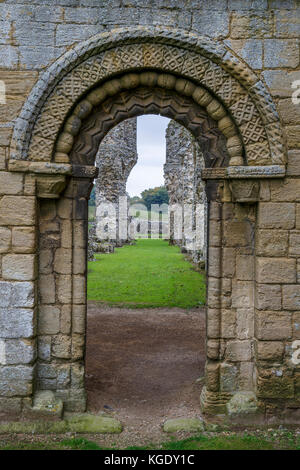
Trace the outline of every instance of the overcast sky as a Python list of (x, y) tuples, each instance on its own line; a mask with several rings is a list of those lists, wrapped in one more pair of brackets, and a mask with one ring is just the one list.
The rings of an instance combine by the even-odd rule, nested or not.
[(170, 120), (161, 116), (155, 115), (145, 115), (137, 118), (137, 142), (138, 162), (132, 170), (128, 179), (127, 186), (127, 191), (130, 196), (140, 195), (141, 191), (146, 189), (164, 184), (163, 173), (163, 166), (165, 162), (166, 145), (165, 140), (165, 134), (166, 128)]

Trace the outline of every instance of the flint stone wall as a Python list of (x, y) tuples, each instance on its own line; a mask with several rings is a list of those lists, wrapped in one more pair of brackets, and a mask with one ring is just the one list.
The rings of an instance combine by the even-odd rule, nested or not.
[[(203, 181), (201, 181), (201, 170), (205, 166), (202, 152), (199, 145), (189, 131), (172, 119), (169, 124), (166, 131), (166, 162), (164, 166), (164, 173), (165, 183), (169, 196), (169, 205), (171, 209), (173, 205), (175, 210), (171, 210), (169, 215), (170, 233), (170, 241), (176, 243), (185, 251), (191, 254), (194, 261), (198, 262), (205, 259), (206, 250), (205, 246), (206, 230), (206, 201)], [(181, 210), (181, 215), (183, 223), (183, 228), (179, 234), (174, 226), (176, 223), (176, 212), (180, 206)], [(181, 225), (181, 217), (177, 223)], [(197, 230), (197, 237), (194, 235)]]

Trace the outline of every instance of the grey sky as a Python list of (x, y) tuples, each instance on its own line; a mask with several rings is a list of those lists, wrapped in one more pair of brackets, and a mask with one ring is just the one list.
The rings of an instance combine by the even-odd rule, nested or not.
[(127, 190), (130, 196), (140, 195), (141, 191), (146, 189), (164, 184), (163, 173), (163, 165), (165, 161), (166, 146), (165, 135), (166, 128), (170, 120), (161, 116), (152, 115), (139, 116), (137, 122), (137, 140), (138, 162), (132, 170), (127, 183)]

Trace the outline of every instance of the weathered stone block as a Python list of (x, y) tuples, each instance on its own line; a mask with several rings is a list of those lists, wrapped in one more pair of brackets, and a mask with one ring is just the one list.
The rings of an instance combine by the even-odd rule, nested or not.
[(287, 202), (291, 201), (300, 202), (300, 179), (285, 178), (284, 180), (280, 181), (272, 181), (271, 186), (271, 196), (273, 201), (287, 201)]
[(254, 374), (254, 363), (252, 362), (242, 362), (241, 361), (240, 366), (238, 385), (239, 390), (244, 391), (246, 391), (253, 390)]
[(66, 335), (59, 335), (54, 337), (53, 336), (52, 345), (52, 353), (55, 357), (67, 359), (71, 357), (71, 337)]
[(167, 433), (174, 433), (179, 431), (192, 432), (199, 432), (204, 431), (204, 425), (202, 421), (199, 420), (201, 419), (195, 418), (179, 418), (175, 419), (171, 419), (166, 421), (163, 426), (163, 431)]
[(265, 70), (262, 74), (267, 85), (270, 89), (273, 97), (289, 98), (291, 97), (292, 89), (292, 83), (298, 79), (298, 71), (276, 70)]
[(211, 37), (218, 37), (223, 38), (227, 36), (229, 31), (229, 15), (226, 11), (220, 12), (215, 11), (212, 16), (209, 11), (199, 11), (195, 10), (193, 14), (193, 29), (197, 31), (202, 31), (205, 29), (207, 35)]
[(5, 253), (8, 251), (9, 251), (11, 240), (11, 230), (8, 228), (4, 227), (0, 227), (0, 253)]
[(72, 298), (72, 277), (68, 275), (59, 275), (57, 278), (56, 283), (57, 293), (59, 302), (66, 304), (72, 303), (71, 302)]
[(236, 259), (235, 254), (236, 250), (233, 248), (223, 248), (222, 253), (222, 260), (223, 276), (232, 278), (233, 277), (235, 273), (235, 269), (236, 265), (235, 260)]
[(86, 248), (87, 238), (87, 234), (86, 225), (85, 221), (74, 221), (73, 224), (73, 239), (74, 247), (77, 248)]
[(258, 377), (257, 382), (257, 397), (262, 398), (267, 398), (274, 399), (278, 398), (282, 399), (287, 398), (294, 398), (294, 387), (293, 378), (289, 377), (280, 377), (274, 376), (272, 377), (264, 378)]
[(253, 256), (241, 255), (237, 255), (236, 260), (236, 278), (239, 280), (253, 280), (254, 276), (254, 260)]
[(205, 370), (206, 386), (207, 390), (212, 391), (217, 391), (219, 387), (219, 369), (220, 367), (218, 362), (217, 362), (210, 361), (206, 363)]
[(2, 338), (28, 338), (34, 335), (34, 313), (32, 309), (10, 308), (0, 308), (0, 329)]
[(252, 358), (252, 345), (250, 340), (238, 341), (239, 340), (233, 341), (229, 340), (227, 343), (225, 355), (226, 360), (231, 362), (250, 361)]
[(56, 273), (63, 274), (71, 274), (72, 272), (72, 249), (60, 248), (56, 250), (54, 258), (54, 270)]
[(232, 285), (232, 308), (244, 308), (253, 307), (254, 303), (254, 287), (253, 282), (249, 281), (234, 281)]
[(237, 322), (236, 323), (236, 335), (238, 339), (242, 340), (252, 338), (254, 335), (254, 313), (253, 308), (239, 308), (236, 313)]
[(256, 12), (233, 12), (232, 16), (231, 25), (231, 37), (235, 39), (248, 38), (257, 38), (272, 37), (273, 19), (271, 13), (262, 11), (258, 11)]
[(291, 203), (263, 203), (263, 202), (259, 204), (258, 217), (258, 224), (260, 228), (266, 228), (270, 229), (274, 228), (279, 229), (290, 229), (294, 228), (295, 224), (295, 205)]
[(236, 330), (236, 311), (233, 309), (222, 309), (221, 314), (221, 337), (225, 339), (228, 338), (235, 338)]
[(225, 42), (241, 57), (246, 61), (249, 66), (255, 69), (262, 69), (262, 56), (263, 48), (262, 41), (258, 39), (243, 39), (239, 40), (230, 40)]
[(85, 276), (75, 275), (73, 277), (73, 302), (76, 304), (82, 304), (86, 302), (86, 280)]
[(15, 37), (18, 44), (24, 46), (38, 46), (43, 45), (43, 47), (48, 46), (54, 46), (55, 27), (56, 25), (52, 23), (45, 23), (30, 21), (15, 21)]
[(252, 392), (246, 391), (244, 392), (239, 392), (235, 393), (226, 406), (229, 416), (236, 416), (234, 415), (240, 416), (252, 414), (257, 412), (257, 402), (255, 394)]
[(75, 360), (83, 359), (84, 358), (85, 338), (82, 334), (74, 334), (72, 337), (72, 357)]
[(251, 241), (252, 229), (251, 224), (247, 221), (238, 221), (232, 220), (234, 221), (229, 221), (225, 223), (224, 228), (224, 232), (223, 241), (226, 247), (243, 247), (251, 245)]
[(57, 307), (49, 305), (41, 305), (39, 310), (38, 329), (39, 333), (43, 335), (50, 334), (55, 334), (59, 333), (60, 327), (60, 309)]
[(256, 292), (255, 305), (257, 309), (262, 310), (281, 310), (282, 306), (281, 295), (281, 285), (263, 284), (257, 284), (256, 288)]
[(2, 171), (0, 173), (0, 195), (4, 194), (9, 195), (17, 195), (22, 194), (23, 186), (23, 174)]
[(87, 267), (87, 263), (86, 258), (87, 258), (86, 254), (86, 250), (78, 248), (74, 250), (73, 269), (73, 274), (84, 274), (86, 271)]
[(290, 232), (289, 249), (289, 256), (295, 257), (299, 257), (300, 255), (300, 232), (296, 232), (292, 231), (294, 232)]
[(300, 310), (300, 285), (292, 285), (288, 286), (283, 286), (282, 289), (283, 304), (283, 308), (289, 310)]
[(300, 312), (295, 312), (293, 315), (292, 323), (293, 331), (293, 338), (298, 339), (300, 339)]
[(259, 283), (268, 283), (272, 284), (285, 283), (296, 283), (296, 262), (294, 259), (282, 258), (263, 258), (261, 257), (256, 259), (256, 281)]
[(41, 274), (39, 277), (39, 290), (41, 301), (44, 304), (50, 304), (55, 302), (55, 280), (54, 275), (51, 274), (47, 275)]
[[(73, 200), (68, 198), (60, 198), (57, 205), (58, 216), (63, 219), (68, 219), (69, 221), (72, 217), (73, 205)], [(77, 224), (78, 226), (78, 221)]]
[(278, 10), (274, 12), (275, 26), (275, 36), (281, 38), (299, 38), (300, 24), (299, 17), (295, 11), (283, 9), (284, 10)]
[(12, 248), (15, 253), (33, 253), (36, 247), (35, 236), (35, 227), (15, 227), (12, 231)]
[(85, 331), (86, 311), (86, 305), (73, 305), (72, 308), (72, 332), (75, 333), (84, 333)]
[(221, 391), (226, 392), (232, 392), (237, 390), (238, 384), (239, 369), (236, 365), (232, 364), (222, 363), (220, 366), (220, 387)]
[(287, 255), (288, 249), (288, 231), (280, 230), (257, 230), (256, 247), (256, 251), (257, 255), (262, 256), (276, 256), (278, 257)]
[(10, 418), (14, 415), (18, 416), (21, 412), (22, 404), (22, 399), (20, 398), (0, 398), (0, 416), (9, 416)]
[(72, 321), (71, 312), (71, 305), (63, 305), (61, 308), (60, 327), (60, 332), (63, 334), (69, 334), (71, 330), (71, 319)]
[(43, 274), (51, 274), (53, 271), (53, 250), (50, 250), (44, 249), (40, 251), (39, 258), (39, 271), (40, 275)]
[(29, 254), (8, 254), (3, 257), (2, 264), (2, 275), (4, 279), (19, 280), (19, 281), (34, 280), (36, 277), (36, 259), (35, 255)]
[(16, 282), (12, 283), (11, 282), (10, 305), (12, 307), (33, 307), (35, 304), (35, 291), (33, 282)]
[(49, 361), (51, 357), (51, 336), (43, 336), (39, 335), (38, 340), (38, 357), (40, 360)]
[(35, 341), (30, 339), (31, 340), (21, 339), (17, 340), (11, 339), (7, 339), (4, 343), (4, 361), (2, 364), (6, 365), (21, 364), (28, 364), (34, 361), (36, 356), (36, 348)]
[(264, 68), (282, 68), (287, 67), (294, 68), (299, 65), (299, 46), (297, 41), (293, 40), (269, 39), (264, 40)]
[(278, 312), (268, 311), (257, 311), (256, 316), (256, 323), (255, 327), (256, 333), (256, 337), (261, 340), (281, 340), (288, 339), (292, 336), (291, 318), (291, 314), (287, 312), (282, 311)]
[(288, 156), (287, 175), (290, 176), (299, 176), (300, 174), (300, 150), (289, 150), (288, 152)]
[(281, 361), (283, 357), (284, 349), (284, 343), (277, 341), (258, 341), (257, 344), (257, 358), (258, 360), (269, 361)]
[(22, 396), (27, 396), (31, 395), (32, 391), (33, 374), (34, 368), (30, 366), (25, 366), (22, 365), (18, 366), (9, 366), (1, 368), (0, 383), (0, 395), (5, 397)]
[(298, 149), (300, 148), (299, 135), (300, 129), (300, 125), (294, 125), (292, 126), (285, 126), (285, 128), (287, 139), (287, 145), (289, 149)]
[(35, 224), (36, 210), (35, 198), (30, 196), (23, 197), (21, 196), (3, 196), (0, 202), (0, 225), (28, 226), (32, 226)]
[(76, 42), (82, 41), (91, 37), (92, 36), (101, 32), (104, 30), (104, 26), (100, 25), (91, 25), (85, 24), (87, 25), (71, 24), (58, 24), (56, 32), (56, 46), (67, 46), (75, 43)]

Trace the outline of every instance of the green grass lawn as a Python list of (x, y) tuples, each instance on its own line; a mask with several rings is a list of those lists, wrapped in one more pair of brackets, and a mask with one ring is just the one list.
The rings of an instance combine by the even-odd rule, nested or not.
[(169, 246), (167, 241), (159, 239), (139, 239), (136, 244), (116, 249), (114, 254), (96, 254), (97, 261), (88, 263), (88, 300), (99, 301), (111, 305), (125, 306), (133, 308), (158, 307), (173, 307), (190, 308), (205, 304), (205, 275), (196, 271), (192, 265), (185, 258), (177, 246)]
[[(300, 450), (300, 438), (298, 433), (291, 431), (280, 431), (274, 430), (270, 431), (237, 433), (231, 432), (200, 435), (181, 440), (170, 439), (170, 440), (158, 445), (152, 445), (137, 447), (128, 447), (123, 450), (169, 450), (173, 451), (188, 450), (288, 450)], [(114, 450), (119, 448), (116, 446), (109, 448), (101, 445), (101, 437), (99, 434), (99, 438), (93, 435), (92, 440), (83, 437), (61, 438), (54, 440), (50, 437), (46, 437), (41, 440), (36, 440), (33, 436), (31, 441), (19, 439), (13, 441), (12, 437), (5, 441), (0, 439), (0, 450)]]

